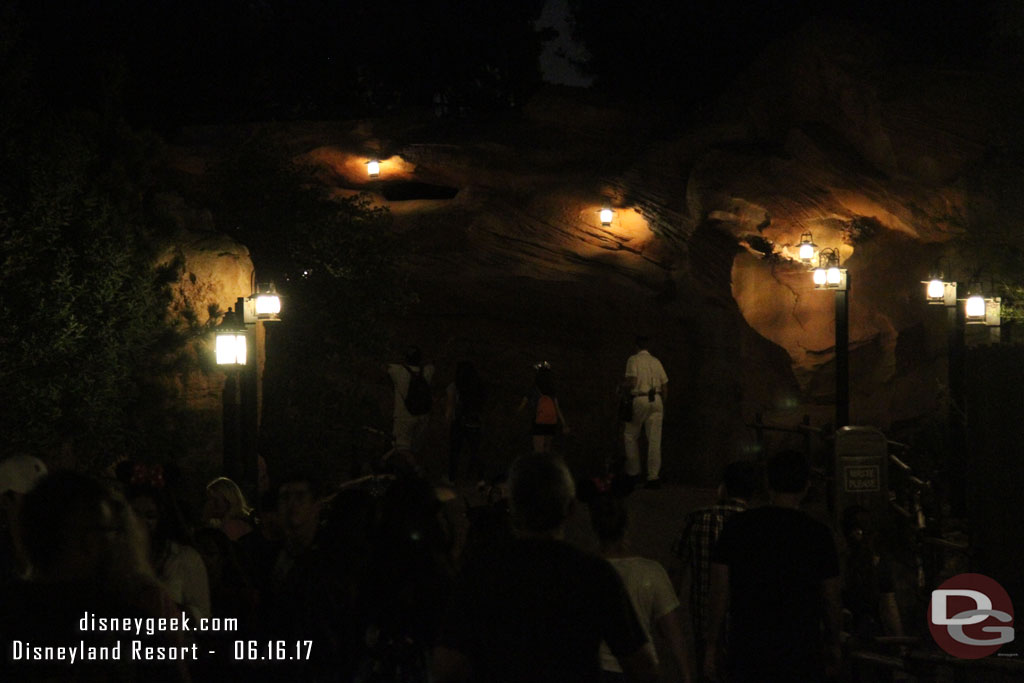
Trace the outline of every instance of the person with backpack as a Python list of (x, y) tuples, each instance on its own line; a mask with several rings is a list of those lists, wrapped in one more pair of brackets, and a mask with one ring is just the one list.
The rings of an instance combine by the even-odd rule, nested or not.
[(561, 429), (561, 433), (568, 433), (569, 429), (561, 410), (555, 391), (553, 374), (550, 364), (545, 361), (533, 365), (536, 372), (534, 385), (522, 400), (517, 410), (521, 411), (528, 406), (533, 416), (532, 436), (534, 453), (550, 453), (553, 437)]
[(394, 418), (393, 425), (394, 447), (396, 452), (417, 454), (422, 448), (432, 406), (432, 395), (430, 385), (434, 372), (433, 365), (423, 363), (421, 350), (415, 346), (407, 350), (404, 363), (391, 363), (386, 367), (394, 387)]
[(449, 470), (447, 483), (454, 483), (459, 473), (460, 456), (464, 446), (468, 454), (468, 474), (477, 480), (480, 487), (484, 485), (483, 467), (479, 454), (482, 424), (481, 417), (484, 398), (484, 389), (480, 378), (472, 362), (463, 359), (457, 365), (455, 381), (447, 387), (447, 397), (445, 417), (450, 433)]

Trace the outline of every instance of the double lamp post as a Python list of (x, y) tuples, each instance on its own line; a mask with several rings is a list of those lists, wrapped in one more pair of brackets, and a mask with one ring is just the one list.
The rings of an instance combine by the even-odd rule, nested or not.
[(247, 494), (256, 495), (259, 487), (259, 458), (257, 445), (260, 428), (262, 403), (262, 378), (265, 361), (265, 322), (280, 321), (281, 300), (272, 284), (257, 286), (249, 297), (238, 297), (234, 309), (229, 309), (216, 332), (216, 362), (227, 374), (223, 398), (223, 467), (228, 476), (242, 483)]

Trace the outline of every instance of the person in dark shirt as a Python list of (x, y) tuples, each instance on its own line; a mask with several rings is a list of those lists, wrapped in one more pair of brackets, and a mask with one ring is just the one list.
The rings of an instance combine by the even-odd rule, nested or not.
[[(732, 681), (812, 683), (825, 680), (839, 672), (840, 586), (838, 555), (830, 528), (798, 509), (808, 487), (810, 467), (802, 454), (786, 450), (772, 457), (766, 466), (771, 505), (733, 515), (726, 524), (713, 553), (705, 672), (713, 681), (720, 672), (721, 638), (727, 610), (729, 615), (728, 648), (724, 658)], [(827, 639), (821, 638), (823, 621)]]
[(571, 475), (562, 460), (544, 453), (517, 458), (511, 470), (511, 509), (517, 537), (466, 564), (445, 618), (433, 663), (434, 680), (442, 683), (448, 681), (529, 682), (599, 681), (601, 677), (598, 655), (600, 641), (606, 641), (630, 680), (655, 682), (658, 674), (646, 638), (620, 578), (608, 562), (563, 543), (564, 528), (573, 506), (575, 490)]

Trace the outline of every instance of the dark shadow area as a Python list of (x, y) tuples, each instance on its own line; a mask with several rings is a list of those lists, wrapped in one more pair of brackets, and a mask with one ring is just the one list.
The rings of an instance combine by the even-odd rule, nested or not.
[(450, 187), (418, 182), (405, 181), (401, 182), (390, 182), (383, 186), (381, 193), (388, 201), (431, 200), (446, 200), (453, 199), (458, 193), (460, 189)]

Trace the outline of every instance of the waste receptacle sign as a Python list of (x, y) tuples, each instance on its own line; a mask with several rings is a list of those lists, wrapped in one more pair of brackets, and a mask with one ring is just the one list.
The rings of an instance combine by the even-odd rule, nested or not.
[(929, 629), (935, 642), (950, 655), (965, 659), (975, 659), (989, 656), (997, 652), (1001, 646), (1014, 640), (1013, 608), (1009, 595), (1001, 585), (993, 579), (981, 574), (967, 573), (952, 577), (932, 592), (928, 612)]
[(876, 492), (881, 490), (881, 484), (880, 467), (876, 465), (865, 466), (861, 465), (845, 465), (843, 469), (844, 483), (844, 489), (848, 493)]

